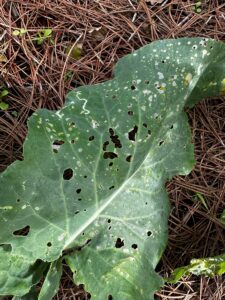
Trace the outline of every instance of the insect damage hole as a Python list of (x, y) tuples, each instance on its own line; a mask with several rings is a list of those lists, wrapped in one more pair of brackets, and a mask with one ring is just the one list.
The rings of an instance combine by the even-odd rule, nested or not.
[(65, 142), (62, 140), (55, 140), (52, 144), (52, 148), (54, 153), (58, 153), (58, 152), (60, 148)]
[(20, 229), (13, 232), (13, 235), (18, 236), (27, 236), (29, 234), (30, 230), (30, 225), (29, 227), (28, 225)]
[(126, 158), (127, 163), (128, 162), (131, 162), (132, 158), (132, 155), (128, 155)]
[(109, 295), (108, 298), (108, 300), (113, 300), (113, 296), (111, 295)]
[(51, 241), (50, 243), (49, 241), (47, 244), (47, 247), (51, 247), (52, 245)]
[(69, 169), (64, 170), (63, 177), (64, 180), (70, 180), (73, 176), (73, 170), (71, 168), (67, 168)]
[(136, 135), (138, 131), (138, 126), (135, 125), (133, 129), (132, 130), (128, 132), (128, 136), (129, 140), (135, 141), (136, 139)]
[(118, 157), (118, 155), (116, 153), (112, 152), (105, 152), (103, 155), (104, 159), (113, 159)]
[(112, 142), (113, 143), (114, 143), (115, 148), (122, 148), (122, 145), (119, 139), (119, 136), (115, 134), (114, 130), (111, 128), (109, 128), (110, 138)]
[(116, 249), (117, 248), (120, 248), (124, 246), (124, 240), (120, 239), (122, 238), (117, 238), (117, 240), (115, 244)]
[(132, 246), (131, 246), (133, 249), (137, 249), (138, 247), (138, 245), (136, 244), (132, 244)]
[(89, 139), (89, 141), (93, 141), (94, 140), (94, 136), (90, 136)]

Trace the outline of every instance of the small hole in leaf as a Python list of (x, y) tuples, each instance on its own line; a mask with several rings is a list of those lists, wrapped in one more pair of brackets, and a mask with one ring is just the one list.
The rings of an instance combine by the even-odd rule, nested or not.
[(121, 238), (117, 238), (117, 240), (115, 244), (115, 245), (116, 248), (120, 248), (124, 246), (124, 242), (125, 241), (121, 240)]
[(132, 130), (128, 132), (128, 136), (129, 140), (135, 141), (136, 137), (136, 134), (138, 130), (138, 126), (137, 128), (136, 124)]
[(64, 141), (62, 140), (55, 140), (52, 145), (52, 148), (54, 153), (58, 153), (59, 148), (60, 150), (61, 145), (65, 144), (64, 143)]
[(114, 135), (114, 130), (111, 128), (109, 128), (109, 131), (110, 135)]
[(78, 198), (78, 201), (82, 201), (82, 198)]
[(111, 295), (109, 295), (108, 298), (108, 300), (113, 300), (113, 296)]
[(110, 167), (113, 166), (113, 162), (110, 162), (109, 165)]
[(94, 136), (90, 136), (89, 139), (89, 141), (93, 141), (94, 140)]
[(128, 111), (128, 115), (131, 116), (133, 116), (133, 111)]
[(13, 232), (13, 235), (18, 236), (27, 236), (29, 234), (30, 230), (30, 226), (26, 226), (22, 228)]
[(81, 211), (78, 210), (76, 211), (75, 211), (74, 215), (75, 213), (75, 215), (79, 213)]
[(126, 157), (126, 161), (129, 162), (131, 162), (132, 156), (133, 155), (130, 155)]
[(84, 175), (85, 180), (87, 177), (87, 175)]
[(148, 202), (145, 202), (145, 205), (148, 205)]
[(174, 127), (175, 126), (171, 125), (170, 129), (173, 129)]
[(163, 63), (165, 63), (165, 60), (160, 61)]
[(109, 146), (109, 142), (107, 140), (105, 143), (104, 141), (103, 147), (103, 151), (106, 151), (107, 149), (108, 144)]
[(133, 249), (137, 249), (138, 247), (138, 245), (136, 244), (132, 244), (132, 246), (131, 246)]
[(145, 123), (143, 123), (143, 125), (146, 129), (147, 128), (147, 124)]
[(151, 130), (148, 130), (148, 135), (151, 135)]
[(113, 94), (112, 99), (116, 99), (116, 95), (114, 95)]
[(18, 199), (15, 201), (19, 203), (20, 201), (20, 199)]
[(48, 247), (51, 247), (52, 245), (51, 241), (50, 243), (49, 241), (47, 244)]
[(67, 168), (69, 169), (64, 170), (63, 177), (64, 180), (70, 180), (73, 176), (73, 170), (71, 168)]
[(118, 157), (118, 155), (116, 153), (112, 152), (105, 152), (103, 155), (104, 159), (113, 159)]
[(109, 226), (108, 230), (111, 230), (111, 226)]
[(110, 190), (115, 188), (114, 184), (113, 186), (110, 186), (109, 189)]
[(107, 222), (110, 223), (111, 223), (111, 219), (108, 219)]
[(65, 143), (63, 140), (55, 140), (53, 143), (53, 145), (61, 145)]
[(151, 230), (150, 232), (149, 230), (147, 233), (147, 237), (148, 235), (150, 237), (152, 234)]
[(162, 139), (159, 143), (159, 146), (161, 146), (164, 142)]
[(82, 191), (81, 190), (80, 188), (76, 190), (77, 195), (78, 194)]
[(115, 133), (113, 129), (111, 128), (109, 128), (110, 138), (112, 142), (113, 144), (114, 142), (115, 148), (122, 148), (122, 145), (117, 134), (116, 136)]
[(75, 144), (75, 140), (73, 140), (75, 139), (71, 140), (71, 144)]
[(136, 89), (135, 85), (131, 85), (131, 90), (135, 90)]

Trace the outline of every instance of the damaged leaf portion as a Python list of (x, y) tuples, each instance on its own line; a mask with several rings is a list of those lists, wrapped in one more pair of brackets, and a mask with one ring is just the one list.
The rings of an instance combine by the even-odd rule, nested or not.
[(0, 279), (1, 295), (10, 295), (10, 294), (18, 296), (22, 296), (28, 293), (32, 285), (34, 285), (39, 282), (39, 281), (47, 267), (48, 264), (40, 261), (33, 263), (27, 257), (14, 255), (10, 252), (9, 247), (0, 247)]
[[(56, 264), (66, 252), (66, 261), (73, 271), (76, 282), (85, 284), (86, 290), (91, 293), (93, 300), (119, 299), (128, 300), (136, 299), (145, 300), (153, 299), (154, 292), (163, 284), (163, 280), (156, 274), (155, 268), (162, 255), (167, 243), (169, 204), (165, 186), (167, 180), (178, 174), (188, 174), (194, 166), (194, 153), (187, 117), (183, 110), (185, 106), (191, 106), (206, 97), (221, 95), (223, 89), (225, 48), (224, 44), (210, 40), (197, 38), (187, 39), (158, 41), (144, 47), (121, 59), (115, 69), (115, 78), (101, 84), (80, 87), (68, 94), (66, 103), (62, 109), (56, 112), (43, 109), (33, 114), (28, 123), (29, 133), (24, 145), (24, 160), (15, 162), (4, 172), (0, 175), (0, 245), (11, 245), (8, 253), (2, 253), (2, 261), (16, 257), (22, 257), (24, 261), (28, 260), (27, 271), (39, 260)], [(50, 295), (44, 285), (41, 294), (51, 298), (56, 291), (61, 273), (61, 264), (52, 272), (48, 273), (46, 280), (54, 280), (54, 293)], [(8, 279), (8, 273), (4, 273), (0, 284), (0, 294), (5, 294), (5, 283)], [(6, 293), (17, 295), (12, 284)], [(28, 289), (24, 288), (19, 295), (26, 294)], [(31, 287), (34, 281), (30, 280), (26, 285)]]
[(170, 283), (175, 283), (179, 281), (183, 276), (186, 276), (190, 274), (193, 274), (198, 276), (203, 275), (209, 277), (213, 277), (216, 275), (223, 275), (225, 272), (225, 255), (219, 255), (221, 256), (217, 256), (208, 258), (196, 259), (192, 259), (189, 265), (175, 269), (169, 279), (165, 280)]

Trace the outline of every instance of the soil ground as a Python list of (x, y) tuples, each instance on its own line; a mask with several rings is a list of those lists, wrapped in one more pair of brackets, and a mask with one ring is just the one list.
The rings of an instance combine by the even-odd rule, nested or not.
[[(5, 88), (10, 92), (3, 100), (9, 104), (8, 110), (0, 112), (0, 170), (3, 171), (13, 160), (22, 158), (22, 147), (27, 131), (26, 123), (29, 116), (38, 108), (58, 109), (63, 105), (65, 94), (70, 90), (81, 85), (97, 83), (111, 78), (113, 67), (118, 59), (131, 51), (155, 40), (172, 38), (201, 36), (225, 41), (225, 0), (211, 0), (200, 1), (200, 7), (193, 1), (166, 0), (152, 6), (151, 1), (115, 0), (52, 0), (29, 0), (0, 0), (0, 86)], [(176, 267), (187, 264), (191, 259), (225, 253), (225, 227), (218, 220), (225, 206), (225, 99), (204, 100), (194, 108), (188, 111), (190, 123), (192, 128), (197, 163), (192, 173), (185, 177), (177, 177), (167, 184), (172, 207), (169, 222), (169, 245), (157, 269), (162, 275), (167, 275)], [(190, 276), (182, 279), (177, 285), (167, 285), (155, 295), (158, 300), (176, 299), (189, 300), (218, 300), (225, 299), (225, 277), (208, 278)], [(60, 290), (55, 299), (62, 300), (89, 299), (81, 287), (74, 287), (69, 271), (65, 269)], [(47, 28), (52, 30), (47, 38), (41, 39), (41, 45), (37, 45), (38, 33)], [(19, 34), (14, 31), (19, 28), (26, 28), (28, 32)], [(70, 49), (79, 44), (75, 52)]]

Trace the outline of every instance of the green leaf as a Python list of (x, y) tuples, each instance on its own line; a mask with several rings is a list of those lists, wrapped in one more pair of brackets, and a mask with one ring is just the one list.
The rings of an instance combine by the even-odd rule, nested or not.
[(15, 255), (8, 249), (0, 247), (0, 294), (3, 295), (10, 295), (10, 294), (18, 296), (22, 296), (28, 293), (32, 285), (36, 284), (40, 279), (44, 272), (46, 268), (46, 263), (38, 261), (34, 263), (28, 259), (30, 258), (20, 255)]
[(22, 28), (20, 29), (14, 30), (12, 34), (15, 36), (21, 36), (28, 32), (29, 31), (24, 28)]
[(224, 209), (219, 219), (220, 222), (225, 225), (225, 211)]
[(10, 105), (4, 102), (0, 102), (0, 110), (7, 110), (9, 106)]
[(15, 36), (19, 36), (20, 34), (20, 30), (14, 30), (12, 34)]
[(20, 32), (22, 35), (28, 32), (27, 31), (27, 30), (23, 28), (21, 28)]
[(49, 269), (43, 285), (40, 292), (38, 299), (39, 300), (48, 300), (53, 298), (57, 292), (59, 288), (60, 281), (62, 273), (62, 261), (61, 259), (53, 262), (52, 262)]
[(37, 300), (38, 298), (38, 293), (36, 288), (34, 287), (32, 287), (28, 294), (25, 295), (20, 297), (19, 296), (17, 297), (18, 296), (13, 297), (13, 299), (11, 300)]
[[(21, 256), (33, 262), (39, 259), (50, 262), (57, 260), (65, 252), (67, 262), (74, 272), (75, 282), (85, 284), (86, 290), (91, 293), (93, 300), (118, 299), (128, 300), (135, 299), (146, 300), (153, 299), (154, 292), (164, 283), (154, 270), (167, 244), (167, 221), (169, 213), (169, 203), (164, 182), (178, 174), (188, 174), (194, 166), (194, 154), (190, 130), (187, 117), (183, 110), (185, 106), (192, 106), (203, 98), (224, 94), (225, 81), (225, 47), (223, 43), (205, 39), (191, 39), (169, 40), (154, 42), (121, 59), (115, 69), (115, 79), (97, 85), (80, 87), (69, 93), (64, 107), (57, 112), (39, 109), (28, 121), (29, 132), (24, 147), (24, 160), (14, 162), (0, 177), (0, 244), (10, 244), (12, 249), (8, 256)], [(28, 235), (17, 236), (16, 232), (29, 227)], [(0, 294), (6, 287), (0, 284)]]
[(198, 276), (203, 275), (208, 277), (212, 277), (216, 275), (223, 275), (225, 272), (225, 255), (220, 255), (220, 256), (198, 259), (192, 259), (189, 265), (188, 266), (180, 267), (174, 270), (170, 278), (165, 280), (170, 283), (176, 283), (184, 276), (191, 274), (197, 275)]
[(43, 31), (44, 37), (50, 37), (52, 33), (52, 29), (46, 28), (48, 29), (44, 29)]
[(70, 57), (77, 60), (80, 59), (83, 53), (83, 44), (80, 43), (75, 46), (68, 46), (66, 49), (66, 53), (70, 55)]
[(9, 93), (9, 91), (5, 89), (1, 91), (0, 94), (0, 99), (8, 95)]

